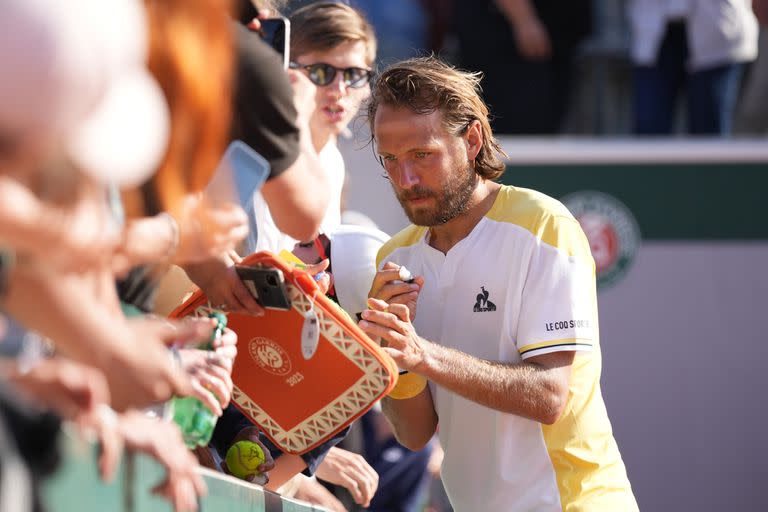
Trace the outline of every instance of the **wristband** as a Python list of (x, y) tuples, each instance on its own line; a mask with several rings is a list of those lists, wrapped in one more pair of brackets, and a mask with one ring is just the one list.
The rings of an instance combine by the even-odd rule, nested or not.
[(388, 396), (388, 397), (399, 400), (413, 398), (422, 392), (427, 385), (427, 379), (421, 375), (415, 373), (404, 371), (400, 372), (397, 383)]

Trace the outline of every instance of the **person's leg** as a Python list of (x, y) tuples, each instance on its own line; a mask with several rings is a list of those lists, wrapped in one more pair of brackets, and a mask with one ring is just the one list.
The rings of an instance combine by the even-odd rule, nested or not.
[(677, 97), (685, 78), (684, 67), (688, 52), (684, 26), (680, 24), (670, 24), (658, 52), (656, 64), (649, 66), (635, 66), (633, 72), (634, 93), (633, 98), (634, 132), (640, 135), (655, 135), (668, 134), (672, 132)]
[(731, 133), (734, 114), (744, 64), (739, 63), (720, 66), (691, 73), (689, 80), (688, 93), (688, 129), (691, 134), (698, 135), (727, 135)]

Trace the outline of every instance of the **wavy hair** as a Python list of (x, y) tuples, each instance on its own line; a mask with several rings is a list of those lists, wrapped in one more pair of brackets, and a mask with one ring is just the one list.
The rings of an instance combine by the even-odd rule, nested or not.
[(145, 214), (153, 214), (160, 210), (175, 210), (185, 194), (202, 190), (209, 182), (228, 141), (231, 118), (232, 81), (234, 69), (234, 52), (230, 17), (232, 6), (229, 0), (145, 0), (150, 31), (150, 47), (148, 67), (159, 83), (165, 95), (171, 113), (171, 133), (166, 155), (157, 173), (142, 189)]
[(479, 121), (482, 129), (483, 143), (474, 163), (475, 172), (484, 179), (497, 180), (505, 170), (503, 159), (507, 157), (494, 137), (490, 127), (489, 111), (480, 95), (481, 90), (480, 85), (482, 74), (462, 71), (444, 63), (433, 56), (410, 59), (390, 65), (376, 79), (368, 105), (368, 120), (373, 140), (375, 136), (374, 119), (380, 105), (407, 108), (417, 114), (430, 114), (436, 111), (441, 111), (443, 126), (451, 133), (457, 136), (463, 135), (474, 120)]

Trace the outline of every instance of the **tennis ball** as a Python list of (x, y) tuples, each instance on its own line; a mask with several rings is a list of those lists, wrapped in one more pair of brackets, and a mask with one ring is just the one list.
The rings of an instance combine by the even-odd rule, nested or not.
[(265, 462), (265, 456), (263, 450), (257, 443), (246, 440), (235, 442), (228, 450), (225, 459), (229, 472), (234, 476), (243, 479), (251, 475), (259, 475), (258, 467)]
[(427, 379), (419, 374), (408, 372), (399, 375), (397, 383), (388, 396), (394, 399), (406, 399), (411, 398), (419, 394), (427, 386)]

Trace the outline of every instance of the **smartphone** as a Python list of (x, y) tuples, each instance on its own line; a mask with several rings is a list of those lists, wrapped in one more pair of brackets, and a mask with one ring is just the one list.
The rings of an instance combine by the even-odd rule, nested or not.
[(253, 194), (260, 188), (269, 176), (270, 166), (267, 160), (241, 140), (234, 140), (227, 147), (205, 191), (206, 196), (214, 203), (221, 204), (228, 202), (236, 203), (245, 208), (252, 199)]
[(258, 33), (263, 40), (276, 51), (280, 54), (283, 62), (283, 68), (288, 70), (289, 62), (290, 34), (290, 21), (284, 17), (277, 17), (258, 20), (262, 27), (258, 30), (252, 30)]
[(281, 310), (291, 310), (291, 302), (286, 289), (284, 276), (281, 270), (269, 267), (254, 267), (242, 265), (235, 265), (236, 271), (239, 277), (249, 290), (253, 297), (265, 308)]

